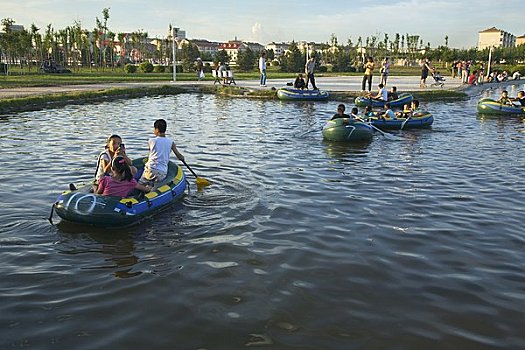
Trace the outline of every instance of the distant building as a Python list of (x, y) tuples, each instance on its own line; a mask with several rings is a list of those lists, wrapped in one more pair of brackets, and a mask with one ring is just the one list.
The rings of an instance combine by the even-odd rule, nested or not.
[(196, 45), (199, 50), (200, 53), (207, 53), (213, 55), (214, 55), (218, 52), (220, 43), (216, 42), (209, 41), (204, 39), (191, 39), (190, 42), (195, 45)]
[(245, 45), (249, 48), (256, 53), (258, 53), (265, 50), (265, 46), (262, 45), (258, 43), (254, 42), (244, 42)]
[(514, 47), (516, 44), (516, 37), (512, 34), (503, 30), (493, 27), (479, 32), (478, 50), (482, 50), (489, 47)]
[(283, 55), (288, 49), (289, 48), (289, 44), (287, 43), (281, 43), (271, 42), (265, 46), (266, 51), (273, 50), (274, 54), (274, 56), (276, 59)]
[(524, 44), (525, 44), (525, 35), (521, 35), (523, 36), (516, 37), (516, 46), (518, 46)]
[(225, 43), (221, 43), (218, 48), (219, 52), (220, 51), (224, 50), (229, 55), (231, 64), (235, 64), (237, 61), (238, 56), (239, 52), (245, 50), (248, 46), (241, 41), (237, 40), (232, 40)]

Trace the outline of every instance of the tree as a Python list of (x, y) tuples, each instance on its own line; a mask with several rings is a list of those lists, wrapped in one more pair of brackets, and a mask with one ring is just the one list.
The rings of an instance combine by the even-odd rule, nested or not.
[(306, 58), (300, 51), (294, 40), (289, 47), (287, 52), (282, 56), (280, 70), (286, 72), (300, 72), (304, 71), (304, 67), (306, 62)]
[(247, 49), (243, 50), (238, 53), (237, 62), (238, 65), (241, 71), (249, 71), (253, 70), (255, 63), (255, 53), (248, 47)]
[(200, 58), (200, 53), (197, 46), (193, 44), (189, 43), (190, 44), (183, 44), (179, 54), (177, 56), (180, 61), (182, 61), (182, 66), (184, 71), (189, 72), (193, 67), (194, 63), (199, 56)]
[(215, 55), (214, 62), (217, 63), (223, 62), (224, 63), (228, 63), (230, 60), (230, 58), (227, 52), (223, 49), (224, 50), (218, 51)]

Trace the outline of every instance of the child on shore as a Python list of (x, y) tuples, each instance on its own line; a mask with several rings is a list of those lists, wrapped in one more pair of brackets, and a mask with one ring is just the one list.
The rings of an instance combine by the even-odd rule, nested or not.
[(101, 194), (107, 196), (113, 196), (126, 197), (134, 189), (136, 189), (144, 192), (148, 192), (152, 189), (148, 186), (144, 186), (138, 183), (133, 177), (130, 166), (127, 164), (126, 159), (122, 156), (116, 156), (111, 162), (111, 176), (104, 176), (99, 180), (98, 187), (95, 194)]
[(140, 184), (152, 184), (164, 180), (167, 175), (170, 151), (173, 151), (179, 160), (184, 161), (184, 157), (178, 150), (174, 142), (165, 135), (167, 127), (167, 122), (163, 119), (159, 119), (154, 122), (154, 133), (155, 137), (148, 140), (149, 151), (148, 160), (144, 167), (144, 171), (139, 181)]

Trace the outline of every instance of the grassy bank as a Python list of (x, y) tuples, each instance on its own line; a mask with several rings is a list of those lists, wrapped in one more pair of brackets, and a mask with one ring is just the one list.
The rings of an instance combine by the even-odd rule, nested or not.
[(0, 114), (3, 114), (52, 108), (58, 107), (70, 104), (78, 104), (89, 103), (119, 99), (124, 98), (134, 98), (146, 96), (165, 95), (172, 95), (186, 92), (186, 90), (176, 87), (167, 85), (158, 87), (124, 88), (114, 88), (102, 90), (92, 91), (70, 92), (47, 95), (0, 99)]
[[(126, 98), (134, 98), (146, 96), (171, 95), (192, 92), (197, 92), (211, 94), (216, 94), (220, 96), (266, 99), (277, 99), (277, 90), (253, 90), (241, 87), (227, 86), (217, 86), (209, 85), (196, 87), (189, 90), (179, 87), (168, 85), (156, 87), (126, 88), (114, 88), (102, 90), (60, 93), (57, 94), (0, 99), (0, 114), (12, 113), (58, 107), (70, 104), (78, 104), (89, 103)], [(437, 90), (433, 91), (420, 91), (414, 92), (414, 97), (423, 101), (435, 101), (467, 98), (467, 94), (462, 92), (446, 90)], [(359, 95), (354, 92), (339, 92), (331, 94), (330, 100), (345, 101), (352, 101)]]

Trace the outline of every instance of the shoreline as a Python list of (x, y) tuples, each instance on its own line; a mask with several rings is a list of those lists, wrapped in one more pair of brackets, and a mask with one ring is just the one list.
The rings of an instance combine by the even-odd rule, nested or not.
[[(214, 85), (211, 81), (191, 82), (175, 82), (115, 83), (72, 85), (0, 89), (0, 114), (5, 114), (31, 111), (64, 106), (70, 104), (80, 104), (130, 98), (188, 93), (215, 94), (221, 96), (233, 98), (277, 99), (277, 90), (282, 87), (286, 87), (287, 79), (277, 79), (270, 81), (267, 87), (260, 87), (257, 80), (239, 80), (236, 85)], [(413, 94), (417, 98), (424, 101), (459, 100), (467, 98), (475, 92), (488, 87), (498, 86), (503, 83), (491, 83), (475, 86), (464, 85), (449, 77), (443, 88), (437, 87), (419, 88), (419, 77), (394, 76), (389, 79), (389, 86), (397, 86), (399, 91)], [(363, 94), (359, 89), (361, 77), (332, 77), (317, 79), (317, 84), (330, 93), (329, 101), (353, 102), (356, 97)], [(504, 82), (509, 84), (522, 83), (518, 80)]]

